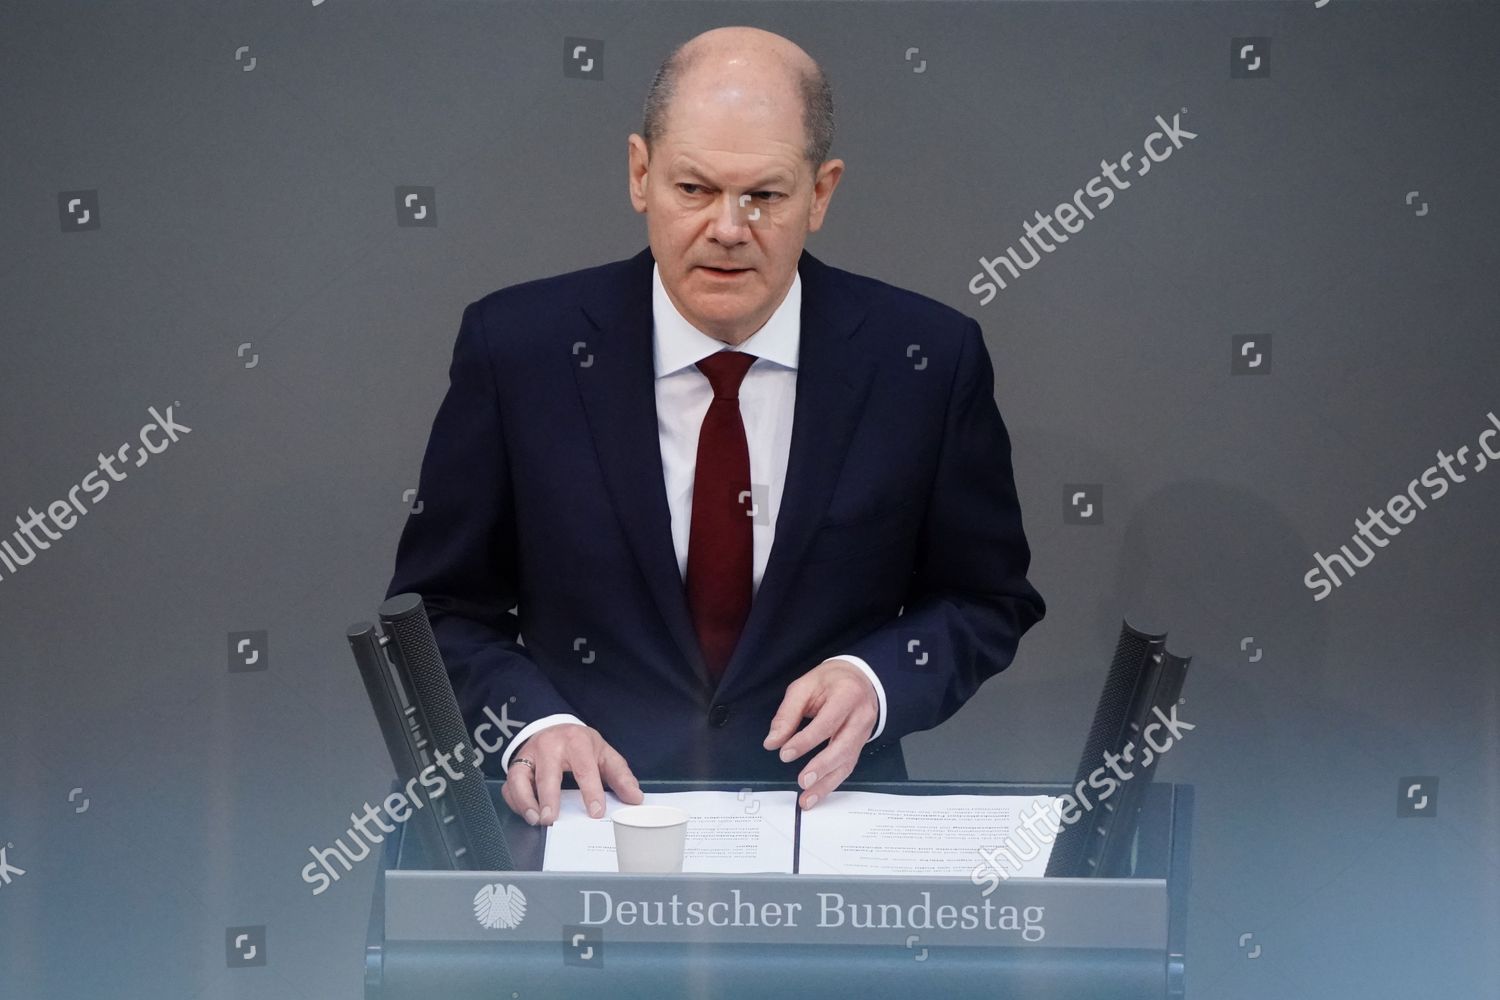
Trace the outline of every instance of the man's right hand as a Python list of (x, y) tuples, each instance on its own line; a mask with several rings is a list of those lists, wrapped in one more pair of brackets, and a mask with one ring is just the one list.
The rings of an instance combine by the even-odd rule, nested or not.
[[(604, 815), (603, 779), (620, 800), (628, 804), (640, 804), (644, 795), (623, 756), (610, 746), (593, 727), (561, 722), (535, 734), (513, 753), (502, 792), (505, 802), (531, 825), (550, 825), (559, 815), (562, 776), (565, 771), (573, 772), (587, 813), (596, 818)], [(534, 767), (517, 761), (520, 756), (532, 760)]]

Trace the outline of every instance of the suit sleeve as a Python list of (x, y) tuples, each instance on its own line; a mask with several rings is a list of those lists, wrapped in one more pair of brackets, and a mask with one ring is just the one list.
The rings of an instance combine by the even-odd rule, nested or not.
[(993, 369), (978, 323), (970, 320), (961, 346), (945, 419), (939, 460), (920, 537), (916, 564), (902, 613), (847, 649), (867, 662), (883, 685), (887, 711), (877, 744), (886, 745), (910, 733), (935, 727), (956, 712), (983, 682), (1012, 663), (1021, 636), (1046, 613), (1043, 599), (1025, 578), (1031, 562), (1013, 477), (1009, 437), (995, 401)]
[(463, 313), (450, 367), (450, 385), (434, 419), (420, 473), (418, 496), (420, 511), (410, 514), (399, 541), (394, 573), (386, 596), (415, 591), (423, 598), (460, 707), (470, 732), (486, 719), (485, 708), (497, 715), (504, 704), (511, 719), (531, 721), (574, 711), (518, 641), (519, 619), (510, 609), (517, 604), (517, 533), (509, 462), (493, 370), (478, 303), (471, 303)]

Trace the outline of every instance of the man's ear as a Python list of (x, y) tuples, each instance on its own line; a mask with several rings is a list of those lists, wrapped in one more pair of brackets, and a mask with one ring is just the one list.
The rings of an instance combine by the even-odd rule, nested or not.
[(832, 159), (824, 162), (820, 167), (814, 182), (813, 197), (809, 209), (808, 232), (817, 231), (821, 227), (833, 193), (842, 175), (845, 164), (841, 159)]
[(644, 140), (639, 134), (633, 133), (628, 138), (628, 184), (630, 197), (634, 210), (640, 213), (646, 213), (646, 192), (649, 175), (649, 152)]

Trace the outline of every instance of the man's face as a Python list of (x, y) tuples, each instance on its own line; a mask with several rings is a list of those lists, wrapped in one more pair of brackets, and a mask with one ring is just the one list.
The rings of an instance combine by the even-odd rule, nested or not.
[(822, 164), (816, 176), (805, 158), (801, 103), (791, 91), (756, 92), (739, 84), (714, 87), (698, 85), (684, 79), (670, 112), (666, 131), (650, 157), (640, 135), (630, 135), (630, 184), (633, 207), (646, 214), (650, 247), (672, 302), (692, 325), (727, 343), (740, 343), (769, 319), (789, 288), (808, 233), (819, 228), (844, 164), (836, 159)]

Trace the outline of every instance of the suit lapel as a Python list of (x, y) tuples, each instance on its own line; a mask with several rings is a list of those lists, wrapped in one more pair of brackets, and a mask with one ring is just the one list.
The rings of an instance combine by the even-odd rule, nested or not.
[[(634, 557), (674, 642), (701, 685), (708, 686), (708, 676), (689, 611), (672, 541), (670, 508), (666, 497), (655, 402), (651, 278), (653, 259), (648, 248), (608, 272), (606, 279), (590, 289), (583, 309), (597, 329), (575, 357), (571, 343), (558, 346), (568, 353), (607, 490)], [(593, 357), (586, 367), (578, 358)]]
[(670, 510), (665, 492), (655, 403), (651, 282), (652, 258), (649, 248), (609, 270), (590, 290), (582, 308), (597, 330), (582, 349), (563, 343), (585, 411), (607, 491), (643, 577), (676, 645), (703, 689), (722, 701), (736, 684), (754, 676), (753, 665), (798, 568), (798, 562), (826, 510), (873, 374), (873, 363), (848, 343), (865, 310), (854, 298), (836, 295), (828, 268), (805, 251), (799, 261), (803, 290), (796, 398), (786, 481), (778, 513), (774, 543), (744, 630), (716, 693), (712, 689), (690, 614), (672, 540)]
[[(765, 647), (775, 641), (774, 626), (800, 568), (800, 561), (828, 507), (869, 389), (874, 364), (850, 341), (866, 310), (856, 298), (839, 294), (829, 269), (805, 250), (798, 266), (803, 283), (799, 349), (793, 426), (784, 488), (778, 510), (773, 545), (744, 629), (717, 691), (720, 700), (733, 696), (735, 690), (752, 685), (763, 662)], [(803, 672), (817, 664), (809, 663), (798, 666)], [(788, 614), (806, 613), (790, 607)]]

